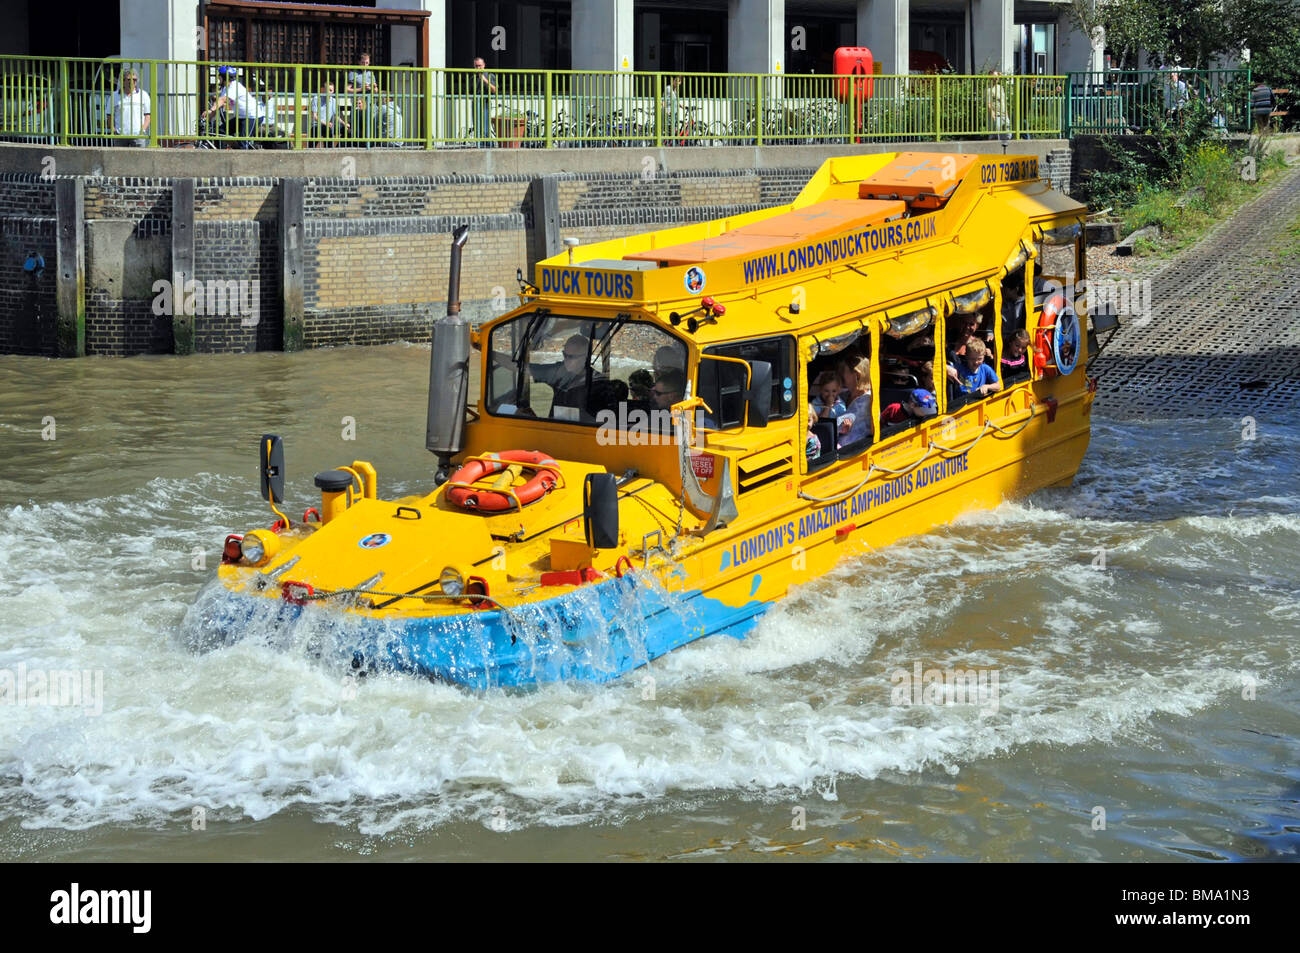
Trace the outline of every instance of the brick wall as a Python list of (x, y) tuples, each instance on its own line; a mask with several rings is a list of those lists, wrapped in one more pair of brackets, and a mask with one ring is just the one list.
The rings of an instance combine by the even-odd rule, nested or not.
[[(194, 317), (194, 348), (201, 353), (243, 352), (278, 349), (282, 336), (282, 316), (279, 297), (279, 254), (276, 224), (244, 219), (198, 221), (196, 209), (194, 278), (205, 291), (204, 314)], [(226, 283), (250, 282), (237, 291), (241, 299), (239, 303), (232, 301), (234, 288), (225, 288)]]
[(173, 352), (172, 318), (167, 315), (154, 315), (151, 300), (111, 298), (104, 290), (88, 288), (86, 298), (86, 355), (125, 357), (146, 354), (164, 354)]
[[(457, 223), (470, 222), (472, 229), (462, 269), (463, 313), (481, 321), (517, 304), (516, 269), (529, 278), (534, 245), (533, 177), (524, 174), (373, 177), (320, 177), (304, 181), (302, 242), (303, 340), (308, 347), (428, 340), (430, 321), (445, 313), (450, 232)], [(100, 261), (87, 260), (87, 352), (120, 355), (169, 352), (174, 348), (171, 317), (153, 315), (147, 275), (133, 258), (151, 250), (153, 271), (168, 274), (173, 216), (171, 179), (93, 176), (85, 179), (86, 232), (118, 237), (96, 245)], [(556, 175), (561, 233), (588, 244), (660, 227), (731, 216), (793, 201), (815, 168), (678, 172), (570, 172)], [(274, 177), (197, 178), (194, 189), (194, 272), (198, 281), (259, 281), (257, 324), (246, 325), (241, 314), (195, 316), (194, 345), (199, 352), (242, 352), (283, 347), (280, 228), (282, 181)], [(27, 174), (0, 175), (0, 247), (10, 265), (0, 264), (0, 352), (53, 353), (55, 184)], [(1073, 170), (1070, 150), (1056, 150), (1041, 165), (1056, 186), (1067, 186)], [(35, 291), (21, 273), (21, 262), (33, 247), (47, 256), (46, 277)], [(110, 260), (124, 240), (129, 247), (124, 260)]]
[[(55, 270), (56, 260), (56, 223), (53, 217), (53, 192), (50, 188), (49, 217), (0, 217), (0, 353), (51, 355), (55, 354), (56, 322)], [(45, 257), (46, 268), (38, 279), (23, 272), (23, 265), (32, 250)], [(38, 196), (37, 190), (28, 195)]]

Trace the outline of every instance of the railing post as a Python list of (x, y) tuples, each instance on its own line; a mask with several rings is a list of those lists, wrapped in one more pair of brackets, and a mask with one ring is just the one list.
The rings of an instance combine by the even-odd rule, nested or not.
[(756, 130), (756, 145), (761, 147), (764, 143), (763, 137), (765, 118), (764, 114), (763, 95), (764, 75), (755, 75), (755, 108)]
[(552, 70), (545, 70), (544, 75), (544, 147), (550, 150), (554, 145), (554, 97), (553, 78), (554, 74)]
[[(1064, 101), (1060, 132), (1063, 138), (1071, 138), (1073, 109), (1072, 105), (1074, 100), (1074, 85), (1073, 78), (1077, 73), (1070, 72), (1065, 74)], [(1087, 84), (1084, 85), (1083, 101), (1087, 103)]]
[[(850, 136), (849, 141), (856, 145), (859, 141), (858, 132), (860, 121), (859, 107), (856, 98), (857, 80), (851, 78), (848, 82), (849, 90), (849, 106)], [(844, 82), (844, 80), (834, 80), (833, 83)], [(833, 92), (837, 91), (832, 87)]]
[(663, 94), (663, 75), (655, 71), (652, 75), (652, 107), (654, 119), (654, 140), (656, 148), (663, 148), (663, 116), (665, 105), (661, 98)]
[(60, 114), (60, 145), (69, 145), (70, 98), (68, 60), (60, 59), (60, 93), (59, 100), (61, 105)]
[(1023, 80), (1023, 76), (1016, 76), (1014, 84), (1015, 89), (1014, 104), (1013, 139), (1021, 139), (1021, 127), (1022, 123), (1021, 110), (1021, 89)]
[(433, 150), (433, 128), (435, 111), (434, 107), (436, 74), (435, 69), (430, 67), (424, 69), (425, 85), (425, 91), (423, 115), (424, 127), (424, 141), (423, 146), (425, 150)]
[(159, 69), (158, 61), (152, 59), (149, 63), (149, 94), (152, 98), (151, 105), (151, 115), (149, 129), (149, 148), (158, 148), (158, 126), (161, 119), (161, 111), (158, 105), (164, 100), (160, 95), (160, 88), (158, 83)]
[(302, 86), (303, 74), (301, 64), (296, 64), (294, 68), (293, 80), (294, 84), (294, 94), (292, 115), (294, 128), (293, 143), (293, 148), (299, 151), (302, 147), (302, 128), (303, 124), (302, 109)]
[(941, 74), (935, 72), (934, 77), (933, 109), (934, 127), (934, 137), (936, 142), (941, 141), (940, 106), (940, 85), (942, 78)]

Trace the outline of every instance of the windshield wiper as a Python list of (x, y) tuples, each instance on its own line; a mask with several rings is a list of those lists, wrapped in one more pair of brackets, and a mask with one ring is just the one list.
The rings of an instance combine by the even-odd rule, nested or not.
[(529, 320), (522, 336), (511, 357), (516, 365), (515, 394), (515, 399), (517, 403), (523, 399), (525, 378), (528, 368), (528, 364), (526, 359), (532, 337), (538, 326), (550, 313), (549, 309), (537, 309)]
[(532, 336), (541, 320), (550, 315), (549, 309), (537, 309), (530, 318), (522, 336), (512, 356), (514, 363), (519, 364), (530, 343)]
[(593, 356), (605, 360), (612, 348), (612, 340), (621, 329), (632, 317), (631, 313), (623, 312), (618, 314), (608, 331), (602, 338), (598, 350)]

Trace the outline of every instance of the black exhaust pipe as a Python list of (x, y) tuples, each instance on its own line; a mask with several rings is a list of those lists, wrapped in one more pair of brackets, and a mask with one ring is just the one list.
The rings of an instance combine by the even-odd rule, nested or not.
[(468, 237), (469, 225), (460, 225), (454, 231), (450, 258), (447, 312), (444, 318), (434, 323), (431, 336), (431, 357), (426, 434), (426, 448), (437, 456), (438, 464), (434, 481), (439, 485), (447, 480), (453, 457), (461, 451), (468, 390), (470, 348), (470, 324), (461, 317), (460, 284), (462, 252)]

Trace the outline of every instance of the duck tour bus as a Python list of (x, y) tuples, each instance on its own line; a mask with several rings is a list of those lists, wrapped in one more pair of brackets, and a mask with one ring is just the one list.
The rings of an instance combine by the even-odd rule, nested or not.
[[(1103, 328), (1073, 292), (1085, 279), (1084, 208), (1040, 179), (1036, 158), (961, 154), (889, 153), (829, 159), (790, 205), (578, 247), (537, 263), (533, 283), (521, 282), (521, 306), (474, 329), (459, 313), (459, 270), (467, 226), (453, 235), (448, 314), (433, 324), (426, 445), (439, 462), (430, 493), (390, 500), (381, 499), (375, 467), (361, 460), (315, 475), (321, 502), (296, 523), (284, 515), (284, 447), (276, 435), (260, 441), (261, 491), (278, 518), (273, 527), (227, 536), (218, 580), (206, 590), (198, 624), (212, 644), (226, 644), (262, 625), (278, 630), (315, 621), (334, 635), (332, 649), (355, 669), (406, 671), (475, 688), (520, 686), (558, 680), (608, 681), (704, 635), (742, 636), (795, 584), (814, 582), (841, 559), (1039, 488), (1070, 485), (1087, 447), (1096, 381), (1086, 373)], [(480, 394), (470, 402), (470, 360), (479, 363)]]

